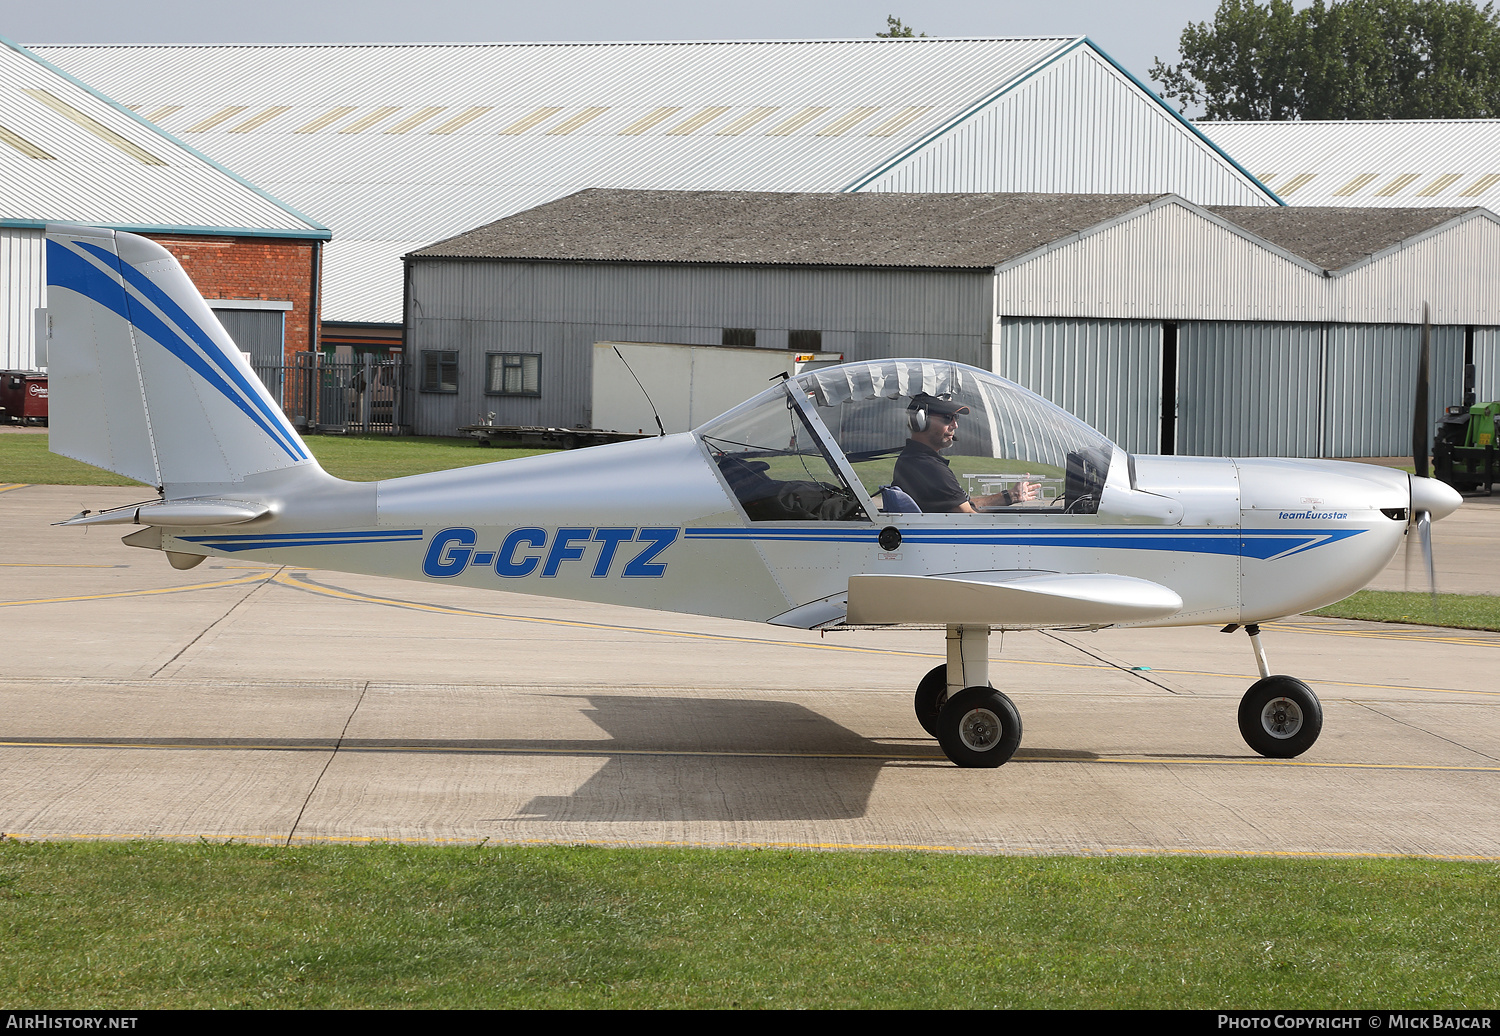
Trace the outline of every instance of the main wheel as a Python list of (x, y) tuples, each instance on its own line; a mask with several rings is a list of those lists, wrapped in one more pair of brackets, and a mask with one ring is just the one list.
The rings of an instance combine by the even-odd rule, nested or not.
[(960, 767), (997, 767), (1009, 760), (1019, 746), (1022, 732), (1021, 720), (1017, 709), (1007, 696), (991, 687), (972, 687), (959, 692), (943, 704), (939, 715), (937, 738), (946, 755)]
[(1304, 682), (1288, 676), (1269, 676), (1254, 683), (1243, 697), (1238, 710), (1239, 729), (1246, 743), (1259, 754), (1273, 758), (1290, 758), (1300, 755), (1312, 746), (1320, 735), (1323, 720), (1321, 706), (1315, 694)]
[(923, 677), (916, 690), (914, 708), (918, 722), (929, 735), (938, 737), (938, 719), (941, 708), (947, 697), (946, 672), (946, 665), (939, 665)]

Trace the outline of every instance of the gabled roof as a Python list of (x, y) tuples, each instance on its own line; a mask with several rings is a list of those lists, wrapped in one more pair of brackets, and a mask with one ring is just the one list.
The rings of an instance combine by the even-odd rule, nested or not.
[(1275, 208), (1211, 206), (1209, 210), (1325, 270), (1339, 270), (1406, 240), (1433, 229), (1476, 208), (1375, 208), (1339, 207), (1279, 207)]
[(1481, 206), (1500, 212), (1500, 120), (1376, 120), (1364, 121), (1244, 122), (1198, 122), (1198, 127), (1292, 206), (1429, 207)]
[(182, 144), (169, 134), (129, 112), (24, 49), (0, 38), (0, 226), (40, 228), (49, 222), (76, 222), (128, 230), (328, 238), (330, 232)]
[(400, 255), (443, 238), (587, 188), (789, 191), (1055, 190), (1140, 192), (1168, 190), (1222, 204), (1275, 204), (1263, 187), (1081, 36), (1040, 38), (362, 46), (44, 47), (42, 53), (335, 229), (325, 268), (324, 314), (330, 319), (397, 320), (400, 315)]
[[(410, 253), (412, 259), (434, 259), (910, 268), (980, 270), (1012, 266), (1092, 237), (1164, 205), (1196, 214), (1240, 239), (1314, 275), (1344, 271), (1390, 249), (1409, 244), (1471, 213), (1495, 221), (1484, 209), (1398, 209), (1196, 206), (1174, 195), (987, 193), (911, 194), (794, 193), (591, 189), (542, 205)], [(1162, 265), (1161, 255), (1137, 255), (1133, 261)]]
[(904, 267), (984, 269), (1152, 202), (1151, 195), (794, 193), (590, 189), (495, 222), (411, 253), (416, 258), (449, 258), (735, 264)]

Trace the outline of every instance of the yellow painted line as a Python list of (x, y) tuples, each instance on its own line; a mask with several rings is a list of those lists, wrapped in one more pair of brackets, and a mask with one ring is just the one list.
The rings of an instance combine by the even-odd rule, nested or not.
[[(877, 760), (896, 763), (947, 761), (943, 753), (909, 754), (890, 752), (815, 752), (660, 749), (632, 749), (611, 747), (607, 742), (594, 747), (431, 745), (381, 745), (289, 744), (276, 742), (227, 744), (208, 741), (197, 743), (170, 741), (159, 742), (47, 741), (0, 741), (0, 748), (89, 749), (165, 751), (335, 751), (346, 753), (387, 753), (574, 757), (724, 758), (733, 759)], [(1026, 754), (1024, 750), (1007, 765), (1043, 764), (1185, 766), (1248, 766), (1351, 770), (1416, 771), (1471, 773), (1500, 772), (1500, 765), (1468, 766), (1449, 764), (1334, 762), (1296, 759), (1097, 756)]]
[[(1056, 850), (1020, 847), (1001, 852), (969, 846), (911, 843), (726, 840), (608, 839), (565, 837), (554, 839), (485, 836), (447, 837), (436, 836), (410, 837), (343, 835), (295, 835), (290, 842), (300, 846), (322, 844), (480, 846), (588, 846), (612, 848), (785, 849), (824, 851), (881, 851), (951, 853), (999, 856), (1059, 857), (1170, 856), (1249, 857), (1328, 859), (1401, 859), (1464, 862), (1498, 862), (1500, 856), (1487, 854), (1402, 853), (1397, 852), (1141, 847), (1103, 847)], [(0, 839), (36, 842), (64, 840), (89, 841), (130, 841), (238, 843), (283, 845), (289, 840), (285, 834), (204, 832), (170, 835), (142, 832), (52, 832), (48, 833), (2, 832)], [(526, 823), (524, 816), (499, 823)]]
[(126, 564), (88, 564), (34, 563), (0, 563), (0, 567), (47, 568), (77, 568), (100, 569), (122, 569), (131, 567)]
[(248, 575), (211, 582), (181, 586), (139, 590), (133, 590), (99, 594), (13, 601), (0, 601), (0, 607), (36, 605), (138, 597), (218, 588), (265, 581), (273, 578), (271, 573), (255, 573)]
[(27, 487), (30, 484), (18, 483), (0, 483), (0, 493), (6, 492)]
[(1487, 631), (1475, 631), (1463, 633), (1442, 633), (1415, 629), (1409, 630), (1328, 628), (1312, 624), (1282, 623), (1268, 624), (1262, 627), (1274, 631), (1302, 633), (1317, 635), (1336, 636), (1442, 644), (1454, 644), (1489, 647), (1500, 647), (1500, 634)]
[[(1493, 690), (1452, 688), (1320, 679), (1308, 681), (1319, 687), (1345, 687), (1418, 693), (1473, 695), (1488, 697), (1500, 696), (1500, 688)], [(1255, 674), (1152, 668), (1143, 671), (1147, 673), (1177, 676), (1221, 679), (1238, 681), (1245, 680), (1255, 681)], [(1089, 668), (1078, 663), (1059, 663), (1032, 661), (1008, 662), (1008, 664)], [(992, 665), (1007, 662), (1002, 659), (993, 659)], [(1115, 666), (1099, 666), (1092, 668), (1120, 669)]]
[[(882, 753), (737, 751), (624, 749), (569, 747), (550, 748), (545, 746), (503, 747), (424, 745), (397, 746), (343, 745), (337, 749), (342, 753), (461, 754), (517, 756), (608, 757), (612, 756), (795, 759), (854, 759), (888, 761), (948, 761), (941, 753), (923, 755)], [(159, 743), (75, 741), (0, 741), (0, 748), (91, 749), (171, 751), (335, 751), (335, 744), (282, 744), (271, 742), (256, 744), (239, 744), (164, 742)]]

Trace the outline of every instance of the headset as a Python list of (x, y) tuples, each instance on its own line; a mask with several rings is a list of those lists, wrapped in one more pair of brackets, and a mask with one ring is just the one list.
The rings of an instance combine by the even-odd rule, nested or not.
[(925, 431), (930, 422), (925, 407), (917, 407), (907, 409), (907, 420), (911, 431), (919, 433)]
[[(909, 406), (906, 412), (908, 424), (911, 431), (920, 433), (926, 430), (932, 423), (926, 406), (915, 406), (917, 397), (913, 397), (913, 404)], [(946, 403), (951, 401), (942, 397), (930, 397)], [(968, 407), (961, 407), (955, 410), (955, 415), (959, 410), (967, 412)]]

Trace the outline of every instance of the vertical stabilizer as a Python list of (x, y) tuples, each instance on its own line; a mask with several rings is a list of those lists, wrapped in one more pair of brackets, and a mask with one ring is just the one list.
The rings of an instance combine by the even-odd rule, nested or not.
[(315, 466), (304, 444), (175, 259), (161, 245), (133, 234), (54, 224), (47, 228), (47, 276), (51, 339), (48, 344), (51, 450), (159, 487), (184, 487), (235, 484), (254, 474), (301, 465)]

